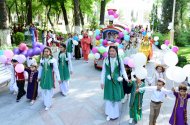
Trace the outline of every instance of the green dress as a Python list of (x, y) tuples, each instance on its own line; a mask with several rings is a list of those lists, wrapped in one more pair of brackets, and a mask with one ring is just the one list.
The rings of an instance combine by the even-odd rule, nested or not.
[[(111, 74), (110, 71), (110, 69), (111, 67), (108, 62), (108, 60), (106, 57), (105, 64), (105, 69), (106, 73), (105, 74), (105, 80), (104, 84), (105, 82), (104, 91), (104, 99), (107, 100), (114, 102), (117, 102), (122, 100), (124, 96), (123, 85), (122, 87), (122, 82), (119, 82), (118, 79), (120, 73), (119, 72), (119, 67), (118, 63), (115, 62), (115, 65), (114, 70)], [(110, 75), (110, 73), (113, 79), (112, 80), (108, 79), (108, 77), (106, 76)]]
[(73, 51), (72, 47), (73, 43), (71, 39), (69, 41), (68, 39), (67, 48), (68, 49), (66, 49), (68, 53), (72, 53)]
[(64, 53), (60, 54), (59, 55), (59, 65), (58, 66), (60, 75), (61, 81), (69, 80), (70, 78), (69, 65), (67, 60), (65, 59), (67, 59), (67, 55)]
[(129, 111), (130, 115), (130, 118), (133, 118), (135, 122), (136, 120), (136, 122), (140, 120), (141, 120), (142, 116), (142, 104), (144, 91), (139, 91), (137, 94), (136, 91), (139, 87), (140, 88), (144, 87), (146, 85), (142, 82), (139, 86), (136, 82), (137, 81), (133, 81), (128, 85), (131, 85), (132, 86), (131, 95), (129, 106), (130, 108), (130, 113)]
[(53, 68), (53, 64), (51, 63), (50, 62), (52, 58), (49, 58), (48, 61), (43, 61), (45, 62), (41, 63), (42, 68), (41, 79), (40, 77), (41, 80), (40, 85), (42, 89), (46, 89), (51, 90), (53, 87), (54, 89), (54, 79)]

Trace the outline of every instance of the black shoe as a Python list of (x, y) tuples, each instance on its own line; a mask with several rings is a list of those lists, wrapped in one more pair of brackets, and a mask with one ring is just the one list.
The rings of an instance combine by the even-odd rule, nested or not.
[(21, 99), (17, 99), (16, 102), (19, 102), (20, 100)]

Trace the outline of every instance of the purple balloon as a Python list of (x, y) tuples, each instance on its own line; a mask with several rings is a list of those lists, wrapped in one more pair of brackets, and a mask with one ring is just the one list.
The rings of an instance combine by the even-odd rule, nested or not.
[(41, 53), (41, 49), (37, 47), (35, 47), (33, 51), (33, 54), (36, 55), (40, 55)]
[(14, 54), (20, 54), (20, 52), (19, 48), (14, 48), (13, 50)]
[(44, 45), (41, 45), (40, 47), (42, 53), (43, 51), (46, 46)]
[(35, 46), (40, 48), (42, 44), (42, 43), (37, 42), (36, 44), (38, 44)]
[(27, 56), (32, 57), (33, 55), (33, 49), (29, 49), (27, 52)]
[(104, 52), (106, 53), (103, 53), (103, 57), (106, 58), (108, 56), (108, 52)]
[(28, 56), (27, 51), (28, 50), (26, 50), (21, 53), (21, 54), (25, 56), (26, 58)]
[(94, 54), (98, 52), (98, 49), (95, 47), (92, 48), (92, 53)]
[(108, 41), (106, 39), (104, 40), (103, 41), (103, 45), (107, 45)]
[(123, 38), (124, 36), (123, 32), (119, 32), (119, 38)]
[(98, 34), (96, 37), (96, 40), (100, 40), (101, 38)]
[(116, 39), (116, 42), (120, 44), (121, 42), (121, 40), (120, 39)]

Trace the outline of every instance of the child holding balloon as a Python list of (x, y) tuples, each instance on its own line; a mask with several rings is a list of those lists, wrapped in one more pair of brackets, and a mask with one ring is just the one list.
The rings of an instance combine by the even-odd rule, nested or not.
[(66, 96), (68, 94), (69, 90), (69, 84), (70, 74), (72, 74), (72, 67), (71, 58), (70, 60), (67, 56), (66, 50), (66, 46), (65, 44), (61, 44), (60, 47), (60, 52), (58, 57), (58, 61), (59, 65), (58, 65), (60, 76), (62, 83), (61, 82), (60, 87), (62, 94), (62, 95)]
[(45, 107), (45, 110), (49, 110), (50, 106), (51, 108), (52, 102), (52, 97), (53, 89), (55, 86), (54, 81), (55, 83), (54, 76), (54, 72), (59, 83), (61, 83), (59, 72), (58, 68), (57, 61), (53, 58), (51, 50), (49, 47), (45, 47), (43, 51), (43, 56), (40, 61), (40, 64), (38, 77), (38, 81), (40, 81), (40, 85), (42, 89), (42, 94)]
[(175, 104), (173, 110), (173, 112), (170, 119), (169, 123), (172, 125), (188, 125), (187, 120), (187, 102), (190, 97), (190, 94), (187, 93), (187, 86), (183, 84), (181, 84), (180, 86), (179, 84), (178, 91), (180, 92), (176, 92), (174, 88), (172, 89), (173, 91), (173, 93), (176, 98)]
[(18, 60), (18, 56), (16, 59), (16, 55), (14, 58), (13, 56), (12, 63), (15, 70), (13, 71), (13, 75), (15, 76), (12, 76), (14, 80), (13, 83), (15, 80), (18, 88), (18, 92), (16, 102), (19, 102), (22, 96), (24, 96), (26, 93), (25, 89), (24, 91), (25, 81), (24, 68), (23, 64), (19, 64)]
[(110, 46), (108, 52), (108, 57), (104, 59), (102, 70), (101, 78), (102, 84), (101, 83), (101, 88), (104, 89), (105, 110), (105, 112), (106, 116), (107, 114), (107, 121), (109, 121), (111, 119), (117, 119), (120, 115), (119, 111), (120, 109), (120, 103), (124, 96), (123, 88), (122, 83), (122, 79), (123, 81), (122, 75), (127, 82), (128, 80), (128, 78), (126, 73), (125, 70), (123, 62), (119, 57), (118, 53), (118, 49), (117, 46)]

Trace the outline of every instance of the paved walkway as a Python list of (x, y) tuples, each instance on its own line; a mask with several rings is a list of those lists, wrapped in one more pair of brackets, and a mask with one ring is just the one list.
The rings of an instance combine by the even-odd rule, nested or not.
[[(48, 111), (44, 111), (44, 108), (42, 104), (42, 99), (40, 94), (40, 96), (35, 104), (31, 106), (25, 97), (18, 103), (16, 103), (16, 96), (9, 94), (8, 87), (0, 88), (0, 119), (1, 125), (129, 125), (128, 122), (129, 118), (128, 111), (129, 110), (128, 106), (128, 102), (122, 105), (121, 117), (117, 120), (106, 122), (106, 117), (104, 114), (104, 109), (103, 92), (100, 88), (100, 71), (94, 69), (93, 62), (88, 63), (84, 63), (80, 61), (73, 61), (74, 69), (74, 74), (73, 74), (70, 86), (70, 92), (68, 96), (64, 97), (59, 93), (59, 89), (58, 84), (55, 90), (54, 102), (52, 108)], [(175, 98), (172, 96), (166, 98), (163, 104), (160, 115), (158, 119), (158, 125), (170, 125), (168, 123), (174, 104)], [(149, 107), (150, 97), (150, 93), (146, 92), (144, 96), (143, 105), (143, 119), (137, 125), (148, 125)], [(153, 64), (149, 63), (147, 67), (149, 67), (148, 70), (153, 69)], [(166, 88), (171, 88), (172, 84), (168, 83)], [(188, 111), (188, 116), (190, 119), (190, 115)], [(187, 122), (190, 123), (190, 121)]]

